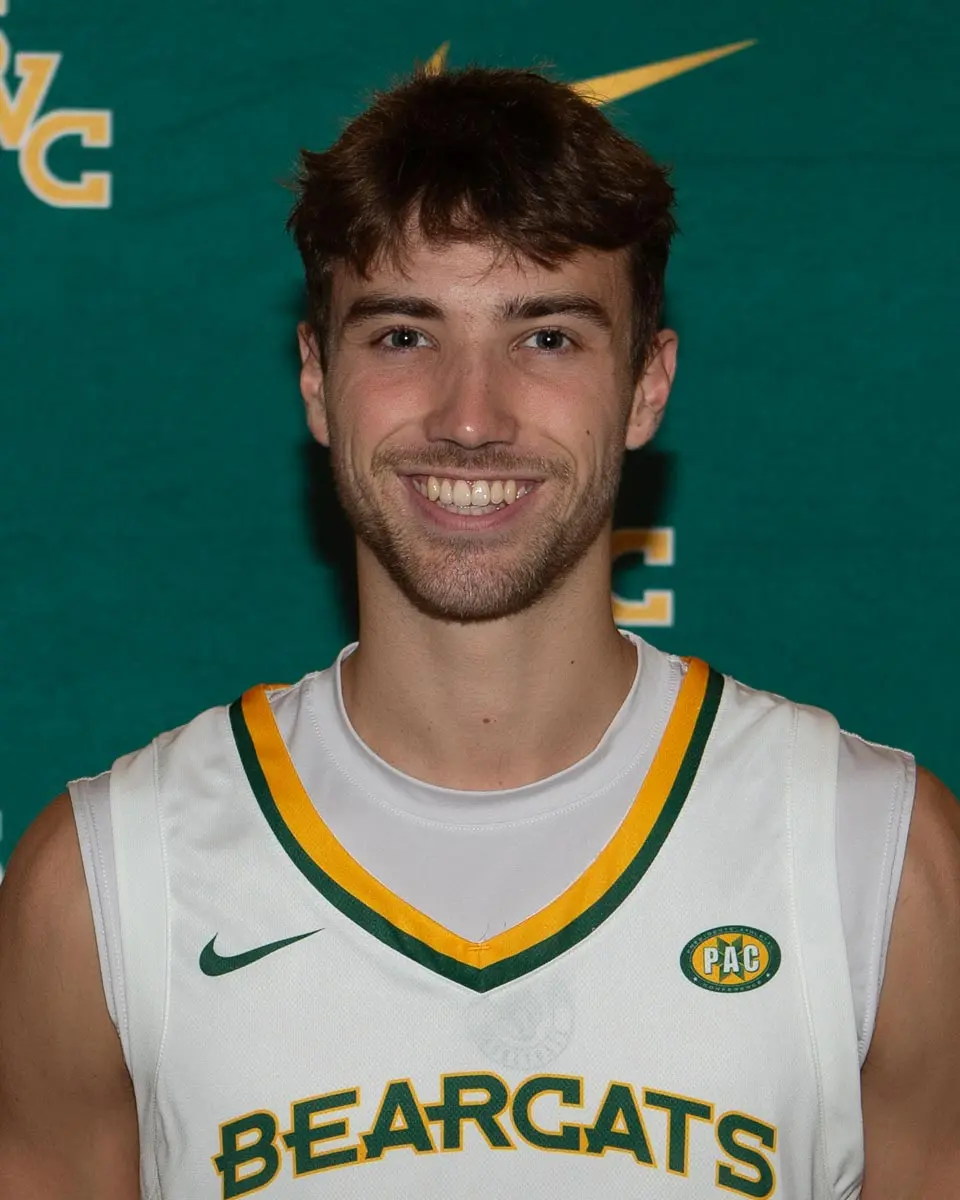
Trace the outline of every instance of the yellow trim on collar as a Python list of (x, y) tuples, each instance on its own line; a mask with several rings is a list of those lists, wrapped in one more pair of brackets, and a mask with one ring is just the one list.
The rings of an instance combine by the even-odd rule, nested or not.
[(710, 669), (703, 661), (691, 658), (672, 712), (644, 782), (615, 834), (589, 867), (555, 900), (517, 925), (483, 942), (472, 942), (451, 931), (402, 899), (367, 871), (334, 837), (304, 788), (273, 716), (265, 684), (252, 688), (242, 696), (242, 710), (260, 766), (281, 819), (302, 850), (335, 883), (400, 930), (462, 964), (482, 969), (527, 950), (564, 929), (600, 899), (634, 860), (663, 811), (690, 743), (706, 692)]

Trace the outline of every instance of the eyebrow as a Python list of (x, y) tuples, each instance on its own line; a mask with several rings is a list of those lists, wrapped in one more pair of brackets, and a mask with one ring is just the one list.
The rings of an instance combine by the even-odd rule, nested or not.
[(552, 293), (510, 300), (499, 308), (497, 315), (502, 322), (536, 319), (558, 315), (580, 316), (606, 331), (613, 330), (612, 318), (604, 306), (594, 298), (583, 293), (571, 292), (567, 293)]
[(444, 316), (443, 310), (435, 303), (420, 297), (399, 295), (384, 293), (371, 293), (354, 300), (350, 305), (342, 321), (342, 330), (370, 319), (385, 316), (404, 316), (419, 320), (440, 319)]
[[(567, 293), (551, 293), (511, 299), (498, 306), (495, 316), (502, 323), (563, 315), (581, 316), (606, 332), (613, 329), (613, 321), (606, 308), (594, 298), (584, 293), (571, 292)], [(442, 308), (434, 302), (422, 297), (378, 292), (359, 297), (351, 303), (343, 319), (341, 328), (345, 329), (371, 319), (386, 316), (401, 316), (419, 320), (442, 320), (445, 314)]]

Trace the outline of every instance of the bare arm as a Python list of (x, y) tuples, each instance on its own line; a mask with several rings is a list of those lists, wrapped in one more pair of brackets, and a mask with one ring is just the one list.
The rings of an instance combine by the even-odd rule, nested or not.
[(13, 855), (0, 891), (0, 1196), (26, 1200), (139, 1200), (138, 1135), (135, 1100), (116, 1031), (109, 1017), (103, 993), (93, 923), (70, 801), (65, 794), (53, 802), (30, 827)]
[(918, 774), (917, 792), (874, 1036), (861, 1076), (866, 1162), (862, 1200), (941, 1200), (960, 1196), (960, 908), (960, 806), (943, 784), (923, 769)]

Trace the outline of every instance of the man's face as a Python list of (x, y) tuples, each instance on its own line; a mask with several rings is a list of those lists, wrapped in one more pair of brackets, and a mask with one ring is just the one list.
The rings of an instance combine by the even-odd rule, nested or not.
[(625, 255), (584, 251), (554, 270), (514, 259), (486, 244), (458, 243), (440, 247), (417, 241), (410, 246), (403, 267), (376, 266), (367, 280), (339, 267), (333, 281), (328, 366), (321, 372), (310, 333), (301, 326), (302, 383), (311, 429), (319, 441), (330, 445), (337, 490), (360, 541), (417, 607), (432, 616), (457, 621), (489, 620), (519, 612), (566, 579), (608, 530), (625, 446), (639, 445), (653, 434), (672, 374), (672, 340), (666, 346), (666, 363), (636, 382), (630, 367), (631, 303)]

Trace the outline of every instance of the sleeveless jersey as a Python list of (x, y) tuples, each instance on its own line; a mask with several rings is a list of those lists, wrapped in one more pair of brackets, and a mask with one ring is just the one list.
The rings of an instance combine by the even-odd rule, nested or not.
[[(109, 779), (127, 1018), (120, 1031), (139, 1106), (143, 1194), (149, 1200), (198, 1200), (259, 1194), (280, 1200), (322, 1196), (369, 1199), (449, 1196), (703, 1200), (721, 1194), (811, 1200), (856, 1196), (862, 1168), (857, 1038), (837, 885), (835, 836), (838, 727), (830, 716), (739, 685), (693, 660), (648, 771), (619, 829), (583, 874), (543, 910), (483, 942), (468, 941), (416, 910), (368, 873), (334, 838), (297, 775), (264, 689), (254, 689), (228, 709), (215, 709), (116, 764)], [(533, 1020), (537, 1037), (517, 1037)]]

